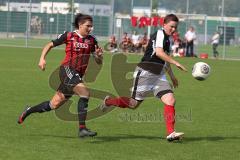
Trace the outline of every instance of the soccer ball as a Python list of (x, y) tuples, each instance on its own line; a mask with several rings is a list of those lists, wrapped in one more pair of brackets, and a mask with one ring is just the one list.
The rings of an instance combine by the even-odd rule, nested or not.
[(206, 79), (210, 74), (211, 69), (209, 65), (207, 63), (203, 62), (198, 62), (194, 64), (192, 71), (192, 76), (196, 79), (202, 81)]

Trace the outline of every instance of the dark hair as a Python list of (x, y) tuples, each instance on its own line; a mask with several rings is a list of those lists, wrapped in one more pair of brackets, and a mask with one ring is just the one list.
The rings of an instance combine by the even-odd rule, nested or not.
[(90, 21), (93, 22), (93, 20), (91, 16), (89, 15), (87, 15), (79, 13), (75, 16), (75, 19), (73, 25), (74, 27), (78, 29), (79, 27), (79, 23), (82, 24), (86, 22), (86, 21)]
[(165, 24), (171, 21), (179, 22), (179, 21), (178, 17), (174, 14), (169, 14), (165, 16), (164, 20), (164, 24)]

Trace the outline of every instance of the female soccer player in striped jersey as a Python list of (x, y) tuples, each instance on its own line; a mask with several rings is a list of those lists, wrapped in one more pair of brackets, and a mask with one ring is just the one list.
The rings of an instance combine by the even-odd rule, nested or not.
[(29, 106), (23, 111), (18, 120), (19, 124), (23, 123), (24, 119), (31, 114), (36, 112), (40, 113), (50, 111), (58, 108), (62, 105), (74, 94), (78, 95), (80, 97), (77, 105), (78, 109), (79, 125), (79, 137), (91, 136), (95, 136), (97, 133), (87, 129), (85, 122), (87, 113), (88, 102), (90, 93), (88, 89), (85, 85), (83, 81), (83, 77), (87, 68), (89, 60), (91, 53), (95, 58), (96, 64), (102, 64), (102, 49), (98, 45), (96, 38), (90, 34), (92, 30), (93, 26), (93, 20), (91, 16), (82, 14), (77, 14), (73, 24), (76, 30), (72, 32), (64, 32), (63, 34), (59, 35), (57, 39), (53, 40), (44, 46), (38, 65), (43, 72), (46, 67), (46, 57), (50, 50), (54, 47), (64, 44), (66, 45), (65, 50), (65, 57), (60, 66), (59, 75), (61, 82), (55, 94), (51, 99), (52, 100), (45, 101), (37, 105), (31, 107)]

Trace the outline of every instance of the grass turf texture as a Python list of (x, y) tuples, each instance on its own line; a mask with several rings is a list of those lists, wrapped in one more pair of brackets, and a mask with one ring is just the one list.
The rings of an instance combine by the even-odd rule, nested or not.
[[(189, 73), (184, 73), (173, 67), (175, 73), (179, 80), (180, 86), (175, 91), (177, 101), (176, 110), (177, 115), (176, 130), (185, 132), (185, 138), (181, 141), (177, 143), (170, 143), (165, 140), (165, 125), (161, 118), (163, 106), (156, 98), (147, 98), (144, 102), (138, 109), (134, 111), (126, 109), (116, 109), (109, 113), (99, 118), (87, 122), (89, 127), (98, 132), (98, 136), (94, 138), (79, 139), (77, 136), (77, 122), (69, 122), (61, 120), (52, 112), (41, 114), (34, 114), (27, 118), (23, 125), (19, 125), (15, 122), (26, 104), (36, 104), (50, 98), (55, 92), (48, 86), (48, 79), (51, 73), (63, 58), (64, 54), (62, 50), (52, 50), (47, 57), (47, 67), (45, 72), (41, 72), (37, 66), (41, 50), (39, 49), (0, 47), (1, 100), (0, 115), (0, 159), (5, 159), (9, 160), (22, 159), (26, 160), (35, 159), (103, 159), (155, 159), (168, 160), (175, 159), (179, 160), (206, 159), (216, 160), (223, 159), (240, 159), (240, 136), (239, 113), (240, 77), (239, 73), (240, 63), (237, 61), (205, 60), (193, 58), (182, 58), (176, 59), (188, 67)], [(105, 54), (103, 67), (95, 82), (87, 84), (89, 87), (116, 93), (111, 83), (110, 72), (112, 56), (109, 54)], [(192, 78), (191, 73), (191, 68), (196, 61), (203, 61), (208, 63), (212, 67), (212, 72), (209, 78), (205, 81), (198, 81)], [(95, 108), (102, 100), (93, 98), (89, 102), (89, 109)], [(134, 55), (128, 55), (129, 62), (138, 62), (141, 57)], [(74, 102), (70, 108), (72, 112), (76, 111), (77, 98), (73, 97)]]

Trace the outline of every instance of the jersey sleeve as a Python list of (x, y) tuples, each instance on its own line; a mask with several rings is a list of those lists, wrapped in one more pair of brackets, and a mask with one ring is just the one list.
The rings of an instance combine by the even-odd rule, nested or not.
[(52, 40), (54, 47), (57, 46), (58, 46), (66, 42), (67, 38), (67, 36), (68, 32), (64, 32), (63, 34), (58, 35), (57, 39), (53, 40)]
[(163, 48), (164, 36), (164, 34), (162, 30), (158, 30), (156, 37), (156, 48)]

